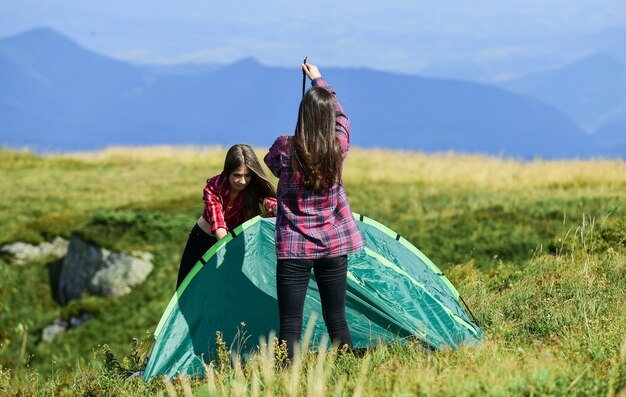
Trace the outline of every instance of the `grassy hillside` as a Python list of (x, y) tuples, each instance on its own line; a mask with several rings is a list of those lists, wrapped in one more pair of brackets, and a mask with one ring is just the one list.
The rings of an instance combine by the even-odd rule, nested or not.
[[(132, 368), (132, 339), (146, 340), (146, 331), (153, 330), (173, 292), (180, 255), (188, 232), (202, 208), (201, 192), (205, 179), (220, 171), (226, 150), (219, 148), (185, 148), (155, 147), (131, 149), (119, 148), (96, 153), (38, 156), (28, 152), (0, 150), (0, 244), (16, 241), (39, 242), (54, 236), (68, 237), (75, 232), (107, 248), (121, 251), (148, 250), (155, 255), (155, 268), (145, 283), (126, 296), (116, 299), (86, 297), (63, 308), (53, 301), (49, 280), (54, 264), (51, 259), (16, 267), (0, 261), (0, 395), (104, 395), (184, 394), (187, 388), (197, 394), (288, 393), (340, 394), (497, 395), (620, 395), (626, 388), (626, 163), (622, 161), (518, 161), (481, 156), (439, 155), (354, 149), (345, 164), (344, 179), (353, 209), (385, 224), (415, 244), (445, 272), (465, 298), (489, 338), (480, 348), (425, 354), (412, 345), (382, 347), (359, 358), (349, 355), (307, 355), (302, 366), (274, 373), (262, 359), (253, 360), (241, 371), (216, 365), (216, 377), (194, 383), (126, 382), (110, 364), (113, 356)], [(96, 318), (48, 343), (41, 342), (41, 331), (56, 318), (83, 311), (94, 313)]]

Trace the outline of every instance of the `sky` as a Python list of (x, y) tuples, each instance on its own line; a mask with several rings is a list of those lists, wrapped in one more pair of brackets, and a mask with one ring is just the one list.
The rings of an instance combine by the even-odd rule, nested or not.
[(566, 63), (596, 51), (599, 41), (615, 32), (626, 37), (626, 1), (622, 0), (465, 0), (378, 1), (362, 0), (299, 2), (278, 0), (254, 1), (152, 0), (109, 0), (105, 2), (78, 0), (0, 0), (0, 36), (13, 35), (36, 27), (50, 27), (68, 36), (88, 48), (104, 54), (138, 63), (176, 64), (180, 63), (225, 64), (250, 56), (269, 66), (296, 66), (306, 54), (313, 63), (327, 66), (364, 67), (410, 74), (454, 75), (485, 80), (498, 80)]

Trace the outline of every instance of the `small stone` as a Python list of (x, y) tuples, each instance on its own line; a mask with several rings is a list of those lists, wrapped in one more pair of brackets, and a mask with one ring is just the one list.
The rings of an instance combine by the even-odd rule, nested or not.
[(87, 321), (93, 318), (93, 314), (85, 312), (80, 315), (80, 316), (76, 317), (74, 316), (70, 317), (68, 327), (71, 328), (76, 328), (80, 326), (86, 322)]
[(45, 327), (42, 333), (42, 342), (50, 342), (54, 340), (58, 335), (66, 331), (68, 327), (68, 322), (62, 319), (57, 319), (52, 325)]
[(57, 237), (51, 241), (44, 242), (38, 245), (34, 245), (21, 242), (17, 242), (0, 247), (0, 253), (9, 263), (17, 265), (23, 265), (27, 263), (47, 257), (60, 258), (66, 255), (69, 246), (69, 242), (59, 237)]

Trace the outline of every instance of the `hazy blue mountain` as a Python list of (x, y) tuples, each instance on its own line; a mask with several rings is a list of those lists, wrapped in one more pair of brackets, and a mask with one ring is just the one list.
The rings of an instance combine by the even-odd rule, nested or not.
[(620, 155), (626, 159), (626, 115), (620, 119), (613, 122), (601, 128), (594, 133), (594, 138), (598, 146), (609, 153), (615, 155)]
[[(267, 146), (280, 134), (293, 132), (301, 91), (302, 75), (297, 67), (290, 69), (266, 67), (251, 59), (205, 70), (191, 69), (193, 73), (157, 73), (152, 69), (135, 66), (92, 53), (50, 29), (39, 29), (0, 40), (0, 123), (0, 142), (10, 146), (30, 145), (43, 150), (64, 150), (91, 149), (113, 144), (191, 143), (229, 145), (237, 141)], [(426, 78), (360, 69), (341, 69), (323, 68), (325, 78), (336, 88), (352, 123), (352, 143), (359, 146), (400, 148), (431, 151), (449, 150), (518, 156), (566, 157), (598, 154), (587, 135), (560, 111), (544, 102), (488, 85), (451, 80)]]
[(132, 96), (134, 91), (145, 84), (142, 80), (143, 70), (123, 62), (117, 61), (85, 50), (65, 37), (50, 29), (38, 29), (0, 40), (0, 86), (5, 88), (0, 91), (0, 135), (7, 144), (32, 145), (40, 148), (61, 149), (71, 149), (103, 146), (115, 141), (115, 137), (121, 135), (125, 121), (116, 116), (128, 96)]
[(372, 71), (362, 71), (358, 74), (340, 70), (337, 86), (348, 100), (360, 103), (352, 113), (355, 128), (365, 123), (376, 126), (379, 132), (367, 135), (366, 146), (385, 146), (402, 147), (408, 144), (426, 151), (439, 151), (451, 149), (469, 152), (501, 153), (524, 156), (564, 157), (588, 153), (584, 146), (588, 144), (588, 137), (560, 112), (542, 102), (486, 85), (461, 81), (430, 79), (384, 74)]
[(591, 132), (610, 124), (626, 116), (626, 66), (605, 54), (595, 54), (558, 70), (526, 77), (502, 84), (507, 88), (523, 94), (531, 95), (555, 106), (566, 114), (584, 129)]
[(492, 84), (498, 84), (503, 81), (539, 74), (565, 67), (585, 57), (595, 54), (607, 54), (622, 64), (626, 64), (626, 29), (613, 27), (593, 32), (572, 32), (556, 35), (537, 32), (521, 35), (508, 35), (492, 37), (484, 41), (468, 37), (464, 40), (456, 37), (451, 47), (446, 46), (448, 37), (440, 37), (441, 43), (431, 43), (430, 50), (423, 54), (425, 65), (419, 73), (431, 76), (477, 81)]
[(589, 41), (588, 46), (597, 50), (595, 51), (606, 53), (623, 64), (626, 64), (626, 29), (613, 27), (613, 28), (604, 29), (592, 35), (588, 40)]
[(150, 65), (134, 64), (139, 67), (140, 67), (144, 70), (150, 72), (155, 76), (168, 75), (191, 75), (202, 74), (212, 72), (227, 65), (214, 64), (210, 65), (200, 64), (191, 64), (156, 65)]

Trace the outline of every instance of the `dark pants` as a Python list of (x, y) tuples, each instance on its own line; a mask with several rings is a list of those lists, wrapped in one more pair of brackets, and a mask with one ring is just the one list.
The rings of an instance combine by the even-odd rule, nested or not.
[(347, 256), (309, 260), (305, 259), (278, 259), (276, 277), (280, 323), (279, 340), (286, 341), (289, 359), (293, 360), (295, 344), (299, 341), (303, 326), (303, 308), (311, 270), (313, 268), (320, 294), (323, 316), (332, 343), (339, 346), (347, 345), (351, 348), (352, 340), (347, 324), (345, 308), (347, 275)]
[(196, 224), (192, 229), (190, 233), (181, 259), (176, 288), (178, 288), (192, 268), (205, 253), (217, 242), (216, 238), (207, 234)]

